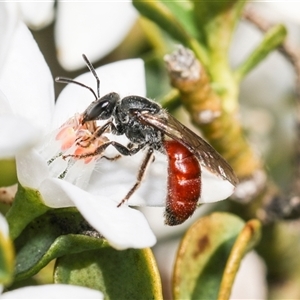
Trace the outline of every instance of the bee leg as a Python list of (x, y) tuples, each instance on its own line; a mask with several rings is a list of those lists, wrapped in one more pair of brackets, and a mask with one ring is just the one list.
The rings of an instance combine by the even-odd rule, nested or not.
[(136, 182), (127, 194), (117, 206), (118, 207), (119, 207), (129, 199), (132, 195), (139, 187), (145, 175), (146, 171), (150, 164), (151, 163), (154, 161), (154, 156), (153, 152), (154, 152), (152, 148), (149, 148), (149, 149), (147, 152), (137, 175), (137, 179)]
[(135, 154), (139, 151), (145, 146), (144, 144), (140, 144), (138, 145), (134, 148), (130, 148), (130, 149), (123, 145), (117, 142), (113, 141), (107, 141), (109, 142), (105, 142), (98, 147), (95, 151), (82, 154), (78, 155), (63, 155), (62, 158), (65, 159), (69, 157), (78, 158), (76, 159), (81, 159), (94, 156), (100, 155), (105, 151), (107, 147), (111, 145), (121, 154), (126, 156), (130, 156)]
[(113, 157), (102, 156), (102, 158), (106, 159), (110, 161), (114, 161), (122, 157), (122, 155), (118, 154), (120, 155), (117, 155)]
[[(97, 128), (97, 129), (93, 134), (92, 136), (85, 139), (82, 139), (76, 144), (83, 148), (86, 148), (90, 146), (92, 142), (102, 135), (103, 134), (109, 129), (112, 130), (110, 129), (114, 128), (114, 124), (110, 121), (109, 121), (102, 126)], [(87, 144), (82, 144), (85, 143)]]

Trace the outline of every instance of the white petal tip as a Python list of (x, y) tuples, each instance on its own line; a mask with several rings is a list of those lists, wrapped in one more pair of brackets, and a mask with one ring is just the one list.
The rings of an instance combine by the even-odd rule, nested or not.
[(206, 169), (202, 167), (202, 189), (200, 202), (203, 203), (207, 203), (214, 202), (226, 199), (232, 195), (235, 189), (235, 186), (228, 181), (210, 172)]

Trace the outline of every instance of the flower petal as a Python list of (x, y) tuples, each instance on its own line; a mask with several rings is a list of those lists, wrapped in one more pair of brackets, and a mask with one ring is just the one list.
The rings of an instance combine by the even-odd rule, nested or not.
[[(145, 151), (141, 151), (132, 156), (123, 156), (119, 159), (115, 161), (109, 161), (105, 159), (102, 159), (98, 162), (97, 167), (91, 178), (90, 184), (87, 190), (93, 194), (107, 197), (119, 203), (125, 196), (137, 181), (137, 176), (141, 165), (145, 156)], [(137, 190), (130, 198), (127, 203), (128, 205), (139, 206), (165, 206), (167, 191), (167, 159), (165, 155), (157, 152), (155, 155), (155, 160), (150, 165), (145, 174), (140, 186)], [(109, 157), (114, 157), (117, 153), (111, 146), (105, 154)], [(117, 140), (124, 145), (128, 143), (118, 138)]]
[(17, 27), (11, 37), (11, 42), (9, 50), (6, 56), (4, 65), (0, 71), (0, 85), (1, 89), (6, 96), (15, 114), (28, 118), (28, 119), (42, 129), (48, 129), (50, 123), (54, 105), (54, 93), (52, 77), (47, 65), (31, 34), (23, 22), (19, 22)]
[(16, 156), (16, 161), (17, 173), (18, 179), (21, 185), (25, 187), (29, 187), (33, 189), (38, 189), (41, 184), (49, 175), (49, 170), (46, 162), (35, 150), (31, 150), (20, 154)]
[(39, 188), (39, 190), (41, 194), (45, 204), (49, 207), (53, 208), (74, 207), (75, 205), (71, 195), (71, 198), (68, 192), (67, 194), (64, 188), (64, 183), (66, 183), (68, 189), (70, 189), (74, 188), (75, 192), (78, 188), (76, 186), (62, 180), (54, 178), (46, 178), (42, 183)]
[[(144, 64), (142, 59), (128, 59), (109, 64), (95, 69), (100, 79), (100, 92), (102, 96), (110, 92), (115, 92), (119, 93), (121, 97), (134, 94), (142, 96), (146, 95), (145, 77)], [(74, 84), (68, 84), (59, 96), (56, 103), (53, 121), (53, 129), (58, 127), (75, 114), (83, 112), (92, 101), (95, 100), (94, 97), (89, 90)], [(90, 71), (79, 76), (75, 80), (83, 83), (88, 86), (92, 87), (96, 93), (96, 80)], [(78, 56), (83, 60), (81, 55)]]
[(12, 158), (17, 154), (23, 151), (27, 150), (35, 145), (39, 139), (41, 133), (39, 129), (34, 126), (24, 118), (12, 115), (0, 115), (0, 142), (1, 140), (0, 149), (0, 158)]
[(0, 5), (0, 46), (1, 44), (0, 51), (0, 70), (1, 70), (6, 60), (6, 56), (9, 51), (12, 39), (11, 38), (17, 25), (18, 21), (17, 8), (17, 4), (13, 2), (8, 3), (6, 2), (1, 2)]
[(22, 151), (29, 149), (35, 145), (39, 138), (41, 133), (40, 130), (33, 125), (25, 119), (21, 117), (13, 115), (12, 109), (5, 95), (4, 95), (0, 89), (0, 129), (1, 127), (0, 136), (0, 158), (11, 158)]
[[(137, 179), (137, 175), (145, 155), (145, 151), (141, 151), (132, 156), (124, 156), (115, 161), (108, 161), (102, 158), (98, 163), (96, 171), (93, 173), (88, 190), (94, 194), (98, 194), (120, 202), (134, 185)], [(158, 152), (155, 152), (155, 159), (148, 168), (139, 188), (130, 198), (128, 202), (129, 205), (152, 206), (165, 206), (165, 202), (167, 194), (168, 162), (166, 156)], [(235, 188), (230, 182), (210, 172), (202, 166), (202, 172), (201, 177), (202, 187), (201, 196), (198, 203), (207, 203), (219, 201), (228, 198), (233, 192)], [(113, 151), (111, 146), (104, 154), (110, 157), (114, 157), (118, 153)], [(122, 144), (126, 146), (127, 142), (118, 137), (117, 140)]]
[(54, 17), (54, 0), (49, 0), (47, 1), (41, 1), (37, 2), (25, 1), (19, 2), (19, 8), (23, 17), (24, 22), (29, 26), (34, 29), (40, 29), (46, 26), (52, 22)]
[(99, 291), (89, 288), (71, 285), (61, 284), (46, 284), (48, 285), (33, 286), (29, 286), (13, 290), (13, 291), (6, 292), (1, 295), (1, 299), (104, 299), (103, 294)]
[(201, 177), (202, 175), (202, 190), (201, 194), (200, 203), (207, 203), (214, 202), (226, 199), (227, 198), (233, 194), (235, 187), (228, 181), (208, 171), (206, 168), (203, 167), (201, 168), (202, 172)]
[(154, 246), (156, 239), (142, 213), (134, 209), (130, 208), (125, 204), (120, 207), (116, 207), (118, 203), (104, 197), (97, 197), (65, 181), (57, 179), (47, 179), (48, 188), (41, 187), (40, 191), (44, 199), (47, 206), (54, 207), (60, 207), (61, 203), (68, 204), (73, 203), (91, 226), (92, 226), (104, 236), (113, 247), (120, 250), (130, 248), (144, 248)]
[(58, 1), (57, 18), (55, 29), (55, 39), (58, 51), (58, 58), (62, 66), (68, 70), (74, 70), (83, 67), (84, 63), (80, 56), (83, 52), (87, 54), (92, 62), (106, 55), (118, 45), (122, 41), (129, 30), (132, 26), (136, 19), (136, 13), (130, 1), (116, 2), (102, 1), (92, 2), (72, 2)]
[(0, 115), (9, 114), (13, 114), (12, 108), (11, 107), (6, 97), (0, 89)]

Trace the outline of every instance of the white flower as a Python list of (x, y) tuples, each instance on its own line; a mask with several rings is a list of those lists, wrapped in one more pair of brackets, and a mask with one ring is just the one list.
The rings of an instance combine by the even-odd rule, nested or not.
[(53, 0), (49, 0), (45, 1), (23, 1), (17, 2), (17, 6), (16, 8), (19, 12), (22, 17), (23, 21), (30, 27), (34, 29), (40, 29), (50, 24), (53, 20), (55, 11), (54, 12), (54, 7), (55, 1)]
[[(48, 68), (38, 48), (29, 31), (21, 21), (14, 17), (14, 11), (1, 2), (0, 7), (2, 15), (11, 14), (11, 18), (2, 19), (6, 29), (1, 36), (1, 49), (6, 56), (1, 62), (2, 66), (0, 76), (0, 89), (5, 96), (1, 102), (2, 113), (0, 121), (5, 123), (1, 128), (1, 136), (6, 143), (1, 143), (2, 156), (18, 154), (16, 159), (19, 182), (25, 187), (40, 190), (45, 204), (54, 207), (76, 206), (92, 226), (105, 236), (112, 245), (119, 249), (130, 248), (142, 248), (152, 246), (156, 240), (145, 218), (139, 211), (131, 209), (126, 204), (118, 210), (115, 203), (100, 194), (95, 190), (93, 194), (81, 189), (72, 183), (55, 178), (51, 173), (53, 169), (47, 165), (47, 161), (35, 150), (28, 149), (46, 132), (51, 130), (51, 120), (53, 116), (54, 101), (53, 82)], [(124, 83), (124, 91), (128, 94), (130, 90), (134, 92), (144, 94), (145, 90), (142, 60), (131, 60), (119, 63), (124, 66), (123, 70), (115, 64), (112, 73), (119, 76), (116, 82)], [(85, 94), (81, 97), (82, 88), (74, 87), (74, 92), (66, 105), (70, 117), (76, 112), (80, 112), (91, 100), (91, 94)], [(88, 177), (94, 169), (95, 163), (82, 169), (84, 162), (80, 160), (68, 174), (80, 177), (80, 173), (75, 172), (78, 164), (78, 170), (83, 170), (82, 175), (88, 174), (85, 182), (88, 183)], [(65, 102), (58, 100), (56, 112), (64, 113)], [(18, 117), (24, 121), (12, 123)], [(101, 85), (101, 90), (105, 92), (105, 85)], [(25, 139), (24, 143), (18, 148), (18, 144)], [(54, 114), (54, 121), (58, 119), (57, 114)], [(105, 79), (108, 88), (110, 81)], [(36, 131), (27, 131), (27, 127)], [(63, 118), (61, 123), (65, 122), (67, 118)], [(64, 94), (69, 93), (67, 88)], [(108, 74), (106, 68), (102, 69)]]
[(57, 17), (55, 31), (55, 36), (56, 46), (58, 50), (58, 58), (63, 67), (67, 69), (72, 70), (84, 66), (80, 57), (81, 53), (87, 54), (91, 61), (93, 61), (103, 57), (112, 51), (124, 38), (136, 20), (137, 14), (130, 1), (104, 1), (82, 2), (69, 2), (63, 1), (58, 3)]
[(40, 28), (50, 23), (56, 17), (55, 28), (55, 40), (59, 61), (65, 69), (72, 70), (80, 68), (84, 66), (81, 56), (82, 53), (87, 54), (90, 60), (94, 61), (103, 57), (109, 53), (120, 44), (125, 37), (136, 20), (137, 14), (130, 1), (103, 1), (99, 0), (90, 2), (58, 1), (56, 9), (56, 16), (54, 10), (54, 1), (43, 2), (39, 1), (34, 2), (24, 1), (18, 3), (18, 9), (25, 22), (32, 28)]
[[(118, 249), (135, 248), (143, 248), (153, 246), (156, 240), (143, 214), (125, 204), (117, 209), (117, 205), (121, 198), (114, 199), (102, 193), (103, 185), (98, 181), (98, 177), (110, 177), (112, 190), (118, 189), (122, 184), (112, 170), (105, 172), (102, 168), (102, 160), (98, 166), (96, 158), (73, 160), (71, 165), (58, 154), (62, 151), (76, 151), (78, 147), (75, 139), (68, 144), (69, 137), (73, 139), (72, 130), (78, 122), (76, 113), (81, 112), (93, 99), (93, 95), (87, 90), (75, 85), (68, 85), (62, 93), (57, 102), (53, 120), (55, 130), (47, 136), (45, 141), (33, 150), (17, 155), (17, 165), (18, 179), (23, 186), (39, 190), (46, 205), (54, 208), (76, 206), (88, 222), (106, 238), (111, 245)], [(118, 62), (96, 70), (101, 79), (101, 91), (105, 92), (114, 88), (123, 96), (131, 90), (139, 94), (145, 94), (144, 68), (142, 61), (138, 59)], [(77, 80), (91, 86), (96, 83), (90, 72), (82, 76)], [(115, 163), (103, 159), (109, 170)], [(58, 127), (57, 124), (62, 124), (61, 120), (65, 120), (63, 127)], [(104, 186), (106, 190), (110, 191), (110, 186)]]
[[(136, 181), (136, 176), (144, 154), (143, 150), (131, 157), (122, 157), (114, 162), (104, 158), (94, 157), (86, 159), (66, 159), (61, 155), (75, 154), (79, 149), (76, 138), (87, 137), (94, 131), (84, 127), (80, 123), (80, 115), (95, 98), (89, 90), (70, 83), (63, 91), (57, 101), (53, 116), (53, 90), (50, 73), (27, 28), (19, 21), (21, 30), (18, 39), (7, 48), (7, 53), (15, 53), (15, 61), (10, 57), (10, 64), (6, 63), (3, 74), (0, 79), (1, 87), (9, 99), (9, 103), (14, 105), (14, 110), (32, 120), (41, 128), (48, 130), (48, 134), (36, 148), (18, 154), (16, 158), (19, 182), (25, 187), (38, 190), (42, 196), (45, 205), (55, 208), (75, 206), (90, 224), (104, 236), (112, 246), (118, 249), (151, 247), (155, 244), (156, 239), (142, 213), (127, 205), (160, 206), (165, 206), (167, 174), (167, 163), (166, 158), (163, 154), (155, 153), (156, 157), (138, 191), (134, 193), (127, 203), (117, 206)], [(101, 95), (114, 91), (120, 94), (121, 98), (131, 94), (145, 96), (145, 86), (144, 69), (142, 61), (138, 59), (132, 59), (118, 62), (96, 69), (101, 81)], [(224, 199), (232, 193), (234, 187), (229, 183), (202, 170), (202, 193), (200, 202), (208, 202)], [(96, 86), (96, 80), (89, 71), (75, 80), (92, 87)], [(18, 83), (24, 81), (26, 85), (21, 94), (15, 86), (16, 73)], [(105, 152), (105, 156), (114, 157), (119, 154), (111, 147)], [(32, 51), (37, 58), (32, 61), (32, 65), (27, 65), (28, 57)], [(124, 146), (128, 141), (125, 137), (120, 137), (120, 141)], [(105, 134), (102, 139), (117, 138)], [(96, 145), (93, 149), (103, 142), (96, 138)], [(51, 127), (49, 120), (53, 117)], [(222, 193), (225, 184), (225, 193)]]
[[(55, 178), (51, 173), (52, 169), (48, 167), (47, 162), (36, 150), (28, 150), (46, 131), (51, 129), (51, 119), (53, 115), (54, 102), (53, 81), (48, 68), (38, 48), (29, 31), (23, 23), (14, 16), (15, 10), (1, 2), (0, 11), (4, 17), (8, 12), (11, 17), (3, 18), (5, 30), (1, 36), (1, 50), (6, 59), (1, 61), (2, 65), (0, 76), (0, 89), (4, 95), (1, 102), (2, 113), (0, 118), (2, 139), (5, 143), (1, 143), (2, 157), (17, 155), (18, 178), (22, 186), (40, 190), (45, 204), (54, 207), (76, 206), (92, 226), (105, 236), (112, 245), (119, 249), (130, 248), (142, 248), (152, 246), (156, 240), (145, 218), (139, 211), (131, 209), (126, 204), (118, 210), (115, 203), (98, 193), (96, 188), (93, 194), (87, 192), (70, 183)], [(119, 63), (124, 66), (123, 70), (116, 65), (112, 72), (118, 75), (117, 82), (124, 82), (125, 92), (133, 91), (141, 94), (145, 93), (143, 67), (141, 59)], [(77, 98), (82, 90), (74, 87), (75, 91), (67, 105), (71, 111), (70, 116), (81, 109), (76, 108), (76, 102), (85, 105), (90, 101), (90, 94)], [(80, 173), (76, 173), (76, 166), (81, 171), (84, 161), (80, 161), (70, 171), (68, 175), (80, 177)], [(95, 165), (91, 164), (82, 170), (83, 176), (88, 173), (86, 183)], [(59, 100), (57, 107), (63, 108), (65, 103)], [(101, 90), (105, 92), (105, 85), (101, 85)], [(65, 112), (59, 108), (55, 111)], [(19, 117), (23, 122), (18, 122)], [(109, 79), (103, 82), (109, 83)], [(65, 117), (62, 122), (66, 121)]]
[[(54, 100), (53, 83), (49, 69), (46, 66), (44, 59), (32, 37), (25, 25), (19, 21), (14, 10), (6, 3), (0, 3), (0, 92), (0, 158), (10, 158), (21, 151), (32, 147), (37, 141), (42, 132), (49, 126), (54, 105)], [(28, 70), (30, 70), (30, 76), (28, 76)]]

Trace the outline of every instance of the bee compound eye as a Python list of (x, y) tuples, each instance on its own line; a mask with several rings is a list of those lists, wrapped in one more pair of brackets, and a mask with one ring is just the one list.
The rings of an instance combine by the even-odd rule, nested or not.
[(84, 113), (84, 121), (99, 120), (105, 120), (111, 117), (116, 106), (117, 102), (120, 98), (118, 94), (116, 93), (110, 93), (106, 95), (97, 100), (90, 104), (90, 105), (86, 110)]

